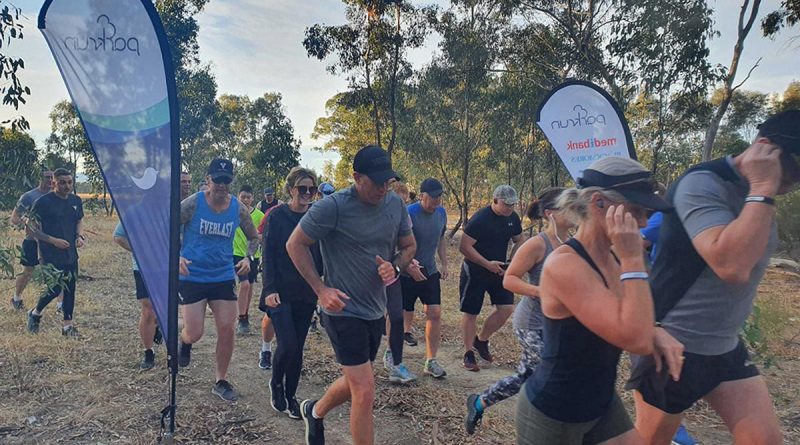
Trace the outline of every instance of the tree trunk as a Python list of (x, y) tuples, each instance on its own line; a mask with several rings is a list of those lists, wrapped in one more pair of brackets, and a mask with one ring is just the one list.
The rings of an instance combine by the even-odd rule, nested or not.
[(761, 0), (753, 0), (752, 8), (746, 24), (744, 20), (750, 0), (744, 0), (740, 10), (738, 22), (738, 37), (734, 49), (732, 60), (722, 88), (723, 92), (723, 97), (712, 118), (707, 129), (703, 149), (702, 160), (707, 161), (711, 159), (713, 146), (720, 124), (729, 105), (732, 97), (733, 91), (741, 85), (733, 87), (733, 83), (736, 75), (741, 54), (744, 48), (744, 42), (756, 18), (760, 6)]
[(387, 151), (391, 160), (393, 150), (396, 140), (397, 123), (396, 120), (396, 109), (397, 79), (397, 75), (400, 53), (401, 38), (400, 34), (401, 28), (401, 10), (399, 2), (396, 7), (396, 30), (392, 62), (392, 66), (390, 86), (389, 109), (390, 125), (390, 139), (387, 147)]

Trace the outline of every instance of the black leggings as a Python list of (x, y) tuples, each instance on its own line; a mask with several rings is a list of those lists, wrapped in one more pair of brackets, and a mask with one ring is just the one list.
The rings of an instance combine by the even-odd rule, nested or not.
[(65, 281), (65, 286), (58, 285), (48, 290), (40, 298), (36, 308), (37, 313), (42, 313), (45, 307), (63, 291), (63, 303), (62, 308), (64, 321), (72, 321), (74, 308), (77, 273), (77, 265), (70, 265), (57, 268), (62, 271), (58, 279), (60, 281)]
[(389, 341), (389, 346), (392, 354), (394, 366), (402, 363), (403, 355), (404, 320), (403, 315), (403, 301), (400, 280), (397, 280), (386, 289), (387, 297), (387, 310), (390, 327), (390, 332), (388, 333)]
[(272, 365), (272, 384), (284, 383), (285, 394), (287, 399), (295, 397), (302, 368), (303, 350), (312, 316), (316, 308), (316, 304), (295, 302), (293, 303), (283, 303), (276, 308), (270, 308), (268, 313), (272, 322), (275, 332), (277, 346)]

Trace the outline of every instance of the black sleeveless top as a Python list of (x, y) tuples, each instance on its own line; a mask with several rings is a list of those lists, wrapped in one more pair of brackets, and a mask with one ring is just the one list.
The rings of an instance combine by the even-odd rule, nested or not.
[[(607, 342), (589, 330), (574, 317), (562, 319), (552, 319), (545, 316), (543, 330), (544, 349), (541, 362), (527, 383), (525, 388), (528, 399), (539, 411), (558, 421), (576, 423), (594, 420), (604, 415), (614, 396), (617, 367), (621, 350)], [(564, 243), (577, 252), (601, 277), (607, 288), (608, 284), (599, 269), (578, 240), (572, 238)]]

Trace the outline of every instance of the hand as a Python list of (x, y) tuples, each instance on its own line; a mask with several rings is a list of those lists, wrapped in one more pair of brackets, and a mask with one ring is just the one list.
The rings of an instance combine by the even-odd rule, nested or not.
[(51, 244), (55, 246), (56, 248), (64, 250), (69, 248), (71, 244), (67, 241), (63, 239), (58, 238), (54, 238), (51, 240)]
[(393, 266), (390, 262), (383, 260), (380, 256), (376, 255), (377, 271), (379, 275), (384, 283), (391, 281), (396, 277), (396, 272)]
[(665, 362), (670, 375), (674, 381), (678, 381), (680, 376), (684, 360), (684, 345), (671, 336), (664, 328), (656, 328), (654, 338), (654, 358), (656, 365), (656, 371), (660, 373), (663, 363)]
[(621, 258), (641, 258), (643, 253), (643, 242), (637, 221), (630, 213), (626, 211), (624, 205), (610, 205), (606, 214), (607, 231), (615, 250), (616, 254)]
[(411, 263), (407, 266), (406, 271), (409, 275), (413, 279), (418, 282), (426, 280), (427, 278), (422, 272), (419, 263), (416, 259), (413, 259)]
[(189, 275), (190, 273), (188, 267), (192, 262), (183, 257), (179, 257), (179, 274), (182, 275)]
[(76, 247), (80, 248), (84, 247), (86, 243), (84, 238), (79, 236), (79, 237), (76, 238)]
[(318, 293), (319, 303), (325, 310), (332, 312), (339, 312), (346, 306), (346, 300), (350, 299), (345, 293), (335, 288), (325, 287), (322, 291)]
[(267, 296), (265, 301), (266, 301), (267, 306), (274, 308), (280, 305), (281, 303), (280, 298), (278, 293), (272, 293)]
[(776, 194), (781, 183), (782, 167), (780, 161), (781, 151), (780, 147), (770, 142), (765, 138), (758, 138), (756, 142), (747, 150), (742, 154), (742, 158), (740, 166), (740, 172), (747, 180), (750, 186), (750, 193), (772, 197)]
[(486, 268), (489, 272), (497, 274), (501, 276), (503, 276), (505, 272), (503, 268), (504, 263), (500, 261), (489, 261)]
[(444, 266), (440, 272), (440, 279), (442, 280), (446, 280), (449, 276), (449, 272), (447, 268), (445, 267)]
[(237, 263), (235, 267), (236, 273), (236, 274), (240, 276), (249, 274), (250, 270), (250, 261), (248, 257), (245, 257)]

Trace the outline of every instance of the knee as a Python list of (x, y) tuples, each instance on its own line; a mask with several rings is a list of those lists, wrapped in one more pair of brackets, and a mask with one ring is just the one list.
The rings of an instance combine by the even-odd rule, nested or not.
[(249, 292), (251, 288), (251, 285), (247, 279), (246, 278), (240, 282), (240, 292)]
[(192, 328), (188, 326), (184, 326), (182, 334), (182, 338), (185, 343), (193, 344), (200, 340), (203, 334), (203, 330), (202, 327), (198, 328)]
[(354, 383), (356, 384), (351, 384), (351, 398), (353, 403), (358, 403), (362, 404), (373, 403), (375, 395), (375, 386), (374, 381), (370, 380)]
[(438, 322), (441, 318), (441, 307), (438, 305), (430, 305), (432, 306), (427, 306), (425, 311), (426, 317), (429, 321)]
[(514, 309), (514, 305), (501, 305), (503, 306), (497, 306), (496, 311), (496, 312), (505, 319), (509, 318), (513, 313)]
[(741, 440), (737, 437), (735, 442), (747, 443), (759, 445), (779, 445), (783, 444), (783, 437), (779, 428), (773, 428), (767, 425), (760, 425), (755, 431), (751, 431), (751, 434), (748, 435)]

